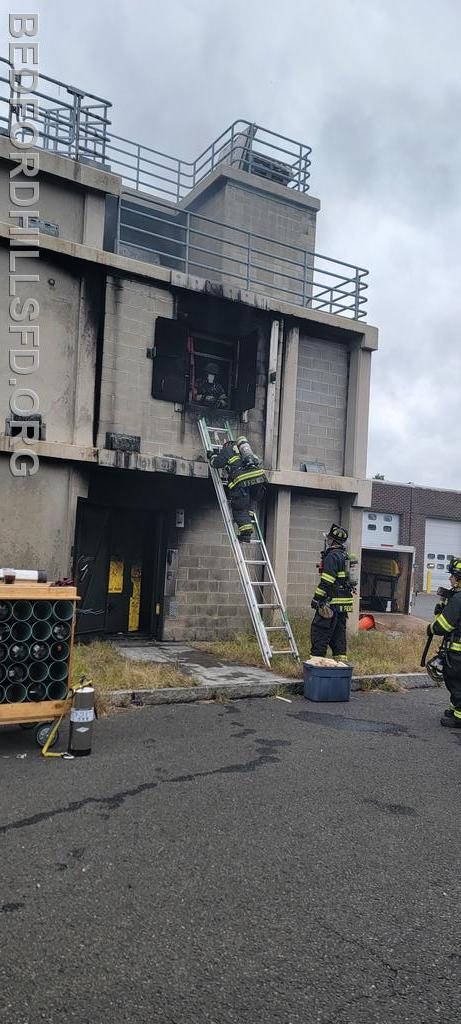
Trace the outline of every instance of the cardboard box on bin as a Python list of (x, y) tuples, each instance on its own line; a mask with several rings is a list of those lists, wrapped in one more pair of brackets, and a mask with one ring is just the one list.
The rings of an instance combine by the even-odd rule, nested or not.
[(304, 686), (304, 697), (310, 701), (321, 702), (342, 702), (350, 700), (352, 673), (352, 666), (336, 667), (322, 667), (305, 662), (303, 666)]

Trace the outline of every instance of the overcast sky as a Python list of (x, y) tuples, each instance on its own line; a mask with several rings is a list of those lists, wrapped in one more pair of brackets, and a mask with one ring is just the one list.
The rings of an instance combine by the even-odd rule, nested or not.
[[(369, 474), (383, 472), (386, 478), (461, 489), (461, 457), (458, 431), (461, 383), (460, 327), (461, 317), (461, 1), (453, 0), (295, 0), (285, 5), (276, 0), (123, 0), (37, 1), (26, 9), (40, 11), (40, 70), (112, 100), (114, 132), (185, 159), (192, 159), (229, 124), (240, 116), (312, 145), (311, 192), (323, 202), (318, 224), (317, 250), (370, 269), (368, 320), (380, 328), (380, 350), (373, 358)], [(16, 9), (0, 0), (3, 12)]]

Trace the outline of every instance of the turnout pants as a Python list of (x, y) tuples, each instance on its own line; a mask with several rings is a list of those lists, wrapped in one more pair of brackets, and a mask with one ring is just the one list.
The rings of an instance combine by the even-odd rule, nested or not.
[(251, 505), (249, 488), (240, 485), (230, 492), (230, 503), (233, 518), (238, 530), (239, 539), (250, 540), (253, 532), (253, 523), (250, 514)]
[(451, 696), (451, 703), (454, 709), (459, 712), (459, 717), (461, 717), (461, 656), (448, 652), (448, 656), (444, 664), (443, 674), (445, 684)]
[(230, 491), (229, 496), (233, 518), (238, 530), (239, 539), (246, 540), (250, 540), (253, 532), (254, 526), (250, 512), (254, 509), (255, 505), (262, 497), (264, 493), (264, 485), (245, 486), (241, 484)]
[(347, 654), (346, 624), (348, 616), (346, 612), (334, 612), (332, 619), (325, 619), (316, 612), (311, 625), (311, 655), (318, 657), (325, 657), (329, 646), (335, 657), (341, 656), (346, 658)]

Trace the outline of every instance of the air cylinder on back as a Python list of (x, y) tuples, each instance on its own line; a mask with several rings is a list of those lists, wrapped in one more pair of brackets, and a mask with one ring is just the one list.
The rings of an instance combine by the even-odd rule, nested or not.
[(70, 716), (70, 722), (68, 752), (74, 756), (86, 756), (91, 753), (92, 735), (93, 724), (95, 715), (94, 707), (95, 703), (95, 692), (93, 686), (85, 686), (75, 691)]

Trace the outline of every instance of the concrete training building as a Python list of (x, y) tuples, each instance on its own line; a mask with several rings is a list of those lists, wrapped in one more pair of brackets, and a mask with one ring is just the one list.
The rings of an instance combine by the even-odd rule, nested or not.
[[(366, 467), (371, 354), (377, 347), (377, 329), (365, 323), (365, 271), (315, 253), (316, 220), (321, 203), (308, 192), (310, 148), (243, 121), (232, 125), (191, 164), (116, 137), (109, 128), (109, 103), (64, 86), (55, 95), (53, 83), (41, 79), (39, 216), (32, 222), (41, 256), (21, 259), (23, 274), (39, 274), (40, 282), (16, 284), (18, 295), (39, 300), (40, 364), (24, 381), (40, 395), (40, 412), (22, 429), (10, 409), (8, 270), (11, 238), (9, 178), (12, 167), (7, 102), (0, 112), (0, 214), (3, 362), (1, 379), (0, 464), (2, 495), (1, 564), (46, 569), (51, 578), (74, 574), (81, 597), (79, 633), (140, 630), (160, 639), (189, 639), (228, 634), (249, 626), (246, 608), (195, 423), (205, 410), (194, 400), (195, 381), (210, 359), (217, 364), (230, 407), (207, 414), (214, 423), (229, 421), (263, 455), (270, 483), (262, 519), (279, 583), (291, 614), (306, 613), (315, 586), (322, 533), (334, 519), (349, 528), (352, 549), (360, 551), (363, 510), (371, 508), (371, 482), (366, 480)], [(20, 429), (37, 430), (38, 473), (16, 479), (10, 472), (10, 451), (21, 446)]]

